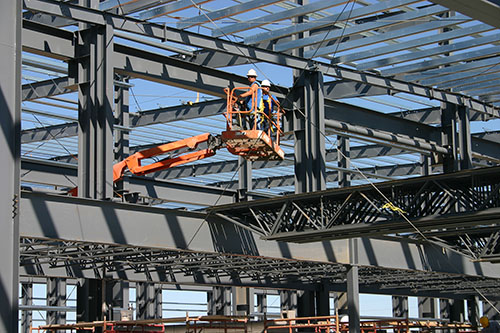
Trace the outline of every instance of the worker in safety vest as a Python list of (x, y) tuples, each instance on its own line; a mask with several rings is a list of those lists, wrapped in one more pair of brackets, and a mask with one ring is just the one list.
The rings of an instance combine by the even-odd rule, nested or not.
[(274, 110), (277, 106), (276, 102), (277, 100), (276, 96), (275, 96), (270, 93), (270, 89), (271, 83), (268, 79), (262, 81), (262, 98), (259, 105), (259, 111), (261, 114), (258, 125), (259, 129), (266, 131), (270, 128), (274, 130), (272, 125), (273, 115)]
[[(242, 106), (243, 111), (252, 111), (248, 118), (249, 118), (250, 122), (250, 127), (253, 127), (253, 121), (258, 110), (258, 104), (262, 97), (262, 93), (259, 82), (257, 80), (257, 74), (254, 69), (250, 69), (247, 73), (247, 77), (250, 84), (250, 89), (239, 96), (239, 98), (243, 101)], [(255, 106), (253, 104), (255, 99)]]
[(500, 333), (500, 324), (496, 323), (498, 322), (489, 321), (488, 317), (484, 316), (480, 318), (480, 323), (483, 328), (481, 331), (481, 332), (492, 333)]

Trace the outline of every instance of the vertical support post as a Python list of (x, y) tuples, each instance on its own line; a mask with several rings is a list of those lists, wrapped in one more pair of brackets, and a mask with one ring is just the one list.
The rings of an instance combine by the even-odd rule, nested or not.
[(0, 58), (3, 60), (0, 65), (1, 72), (0, 87), (0, 153), (2, 157), (0, 161), (0, 186), (2, 190), (0, 198), (0, 218), (1, 224), (0, 245), (1, 256), (0, 285), (0, 332), (18, 332), (18, 304), (19, 278), (18, 274), (19, 256), (19, 216), (20, 186), (20, 159), (21, 95), (20, 91), (21, 83), (21, 13), (22, 3), (18, 1), (7, 1), (2, 3), (0, 14), (1, 29), (0, 40)]
[(83, 322), (98, 321), (103, 319), (102, 306), (102, 281), (97, 279), (85, 279), (82, 283), (77, 286), (77, 311), (76, 322)]
[[(349, 137), (339, 135), (337, 138), (338, 163), (339, 168), (346, 169), (350, 169), (350, 141)], [(348, 172), (339, 169), (338, 176), (338, 187), (346, 187), (350, 186), (351, 182), (351, 174)]]
[(247, 192), (252, 190), (252, 161), (247, 160), (240, 156), (238, 156), (239, 171), (238, 174), (239, 178), (238, 179), (238, 201), (247, 201), (251, 199)]
[(449, 299), (439, 299), (439, 306), (440, 318), (443, 319), (450, 319), (451, 309), (451, 303)]
[(421, 170), (421, 175), (424, 176), (430, 175), (432, 173), (431, 158), (428, 156), (422, 154), (421, 156), (420, 154)]
[(283, 290), (279, 292), (280, 296), (280, 310), (281, 312), (286, 311), (296, 311), (297, 309), (297, 304), (298, 302), (297, 297), (297, 293), (296, 291), (288, 290)]
[(162, 289), (157, 285), (153, 283), (141, 283), (136, 283), (136, 295), (137, 313), (136, 317), (140, 320), (151, 319), (156, 319), (161, 318), (161, 306), (162, 302), (161, 293)]
[(319, 316), (329, 316), (330, 314), (330, 294), (328, 290), (324, 288), (323, 284), (318, 285), (318, 289), (315, 293), (316, 309), (316, 315)]
[[(29, 306), (33, 304), (33, 283), (22, 283), (21, 288), (22, 305)], [(21, 333), (30, 333), (30, 327), (32, 324), (32, 310), (23, 310), (21, 317)]]
[[(125, 83), (122, 85), (119, 84), (115, 85), (115, 112), (118, 125), (126, 128), (130, 128), (129, 111), (129, 97), (128, 78), (122, 77), (121, 82)], [(129, 132), (124, 129), (117, 129), (116, 132), (114, 142), (115, 148), (114, 161), (121, 161), (130, 155), (129, 144)], [(127, 187), (124, 183), (124, 179), (115, 184), (115, 186), (117, 191), (123, 191)]]
[(106, 301), (107, 307), (109, 311), (107, 318), (111, 320), (121, 320), (122, 310), (127, 310), (129, 302), (129, 283), (124, 281), (108, 280), (106, 283)]
[(338, 292), (336, 293), (335, 302), (335, 308), (339, 315), (346, 315), (348, 314), (348, 310), (347, 293), (345, 292)]
[(473, 325), (478, 325), (479, 321), (479, 312), (480, 314), (479, 307), (479, 297), (475, 296), (473, 296), (467, 300), (467, 304), (468, 318), (469, 322)]
[(303, 94), (299, 98), (299, 114), (294, 119), (294, 129), (295, 139), (297, 143), (295, 150), (295, 193), (301, 193), (324, 190), (326, 188), (325, 149), (324, 99), (323, 86), (323, 77), (321, 72), (304, 71)]
[(257, 308), (257, 312), (264, 315), (265, 318), (267, 314), (267, 295), (265, 294), (257, 294), (257, 305), (256, 303)]
[(436, 318), (436, 303), (434, 298), (424, 297), (418, 297), (418, 304), (419, 318)]
[(458, 122), (459, 132), (458, 130), (459, 138), (459, 153), (460, 169), (463, 170), (472, 168), (472, 157), (470, 121), (470, 117), (469, 108), (462, 106), (458, 106), (457, 112), (458, 114)]
[[(47, 305), (52, 306), (66, 306), (66, 280), (59, 278), (47, 278)], [(48, 324), (66, 324), (66, 311), (47, 311), (46, 322)]]
[(360, 323), (359, 300), (359, 270), (358, 266), (354, 265), (348, 269), (347, 276), (347, 292), (348, 304), (349, 326), (349, 332), (352, 333), (360, 332)]
[(298, 290), (297, 293), (297, 317), (310, 317), (315, 316), (315, 292), (308, 290)]
[(465, 301), (463, 300), (457, 299), (454, 299), (450, 300), (450, 321), (452, 322), (456, 322), (460, 323), (465, 321)]
[(214, 313), (216, 315), (222, 315), (227, 316), (231, 315), (231, 288), (223, 287), (213, 287), (213, 291)]
[(254, 304), (254, 292), (253, 288), (239, 287), (232, 287), (232, 298), (233, 312), (232, 310), (233, 315), (249, 315), (253, 312)]
[(114, 121), (113, 108), (113, 65), (112, 61), (113, 43), (113, 31), (110, 25), (103, 26), (93, 26), (77, 32), (78, 38), (75, 53), (77, 70), (70, 71), (71, 75), (78, 85), (79, 95), (79, 127), (78, 131), (79, 141), (78, 178), (79, 176), (78, 189), (79, 196), (100, 199), (112, 198), (113, 194), (112, 170), (113, 156), (113, 125)]
[(409, 317), (408, 298), (409, 297), (403, 296), (392, 296), (392, 313), (393, 317), (399, 318), (403, 318), (405, 319)]
[(443, 171), (446, 173), (452, 172), (458, 170), (457, 141), (457, 130), (456, 109), (456, 105), (449, 103), (442, 103), (441, 118), (442, 141), (444, 146), (448, 146), (451, 150), (451, 154), (443, 156)]

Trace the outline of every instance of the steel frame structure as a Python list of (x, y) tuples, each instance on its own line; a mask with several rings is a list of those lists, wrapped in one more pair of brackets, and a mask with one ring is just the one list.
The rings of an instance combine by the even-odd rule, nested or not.
[[(465, 1), (386, 0), (289, 2), (284, 0), (228, 1), (226, 8), (210, 0), (65, 1), (49, 0), (23, 0), (1, 5), (2, 43), (1, 115), (2, 191), (2, 265), (0, 295), (7, 300), (1, 307), (0, 331), (16, 331), (18, 269), (22, 276), (107, 279), (167, 283), (347, 291), (351, 308), (356, 308), (358, 292), (461, 298), (481, 293), (497, 299), (499, 275), (494, 264), (500, 256), (498, 225), (500, 144), (497, 132), (472, 132), (470, 123), (500, 119), (500, 88), (497, 81), (500, 7), (493, 1), (476, 0), (480, 9), (475, 13)], [(213, 119), (224, 111), (223, 89), (247, 82), (231, 67), (248, 64), (257, 67), (263, 64), (295, 72), (292, 86), (273, 85), (273, 92), (289, 110), (285, 124), (284, 148), (288, 145), (286, 160), (248, 163), (227, 157), (164, 171), (145, 177), (127, 177), (115, 188), (112, 183), (112, 163), (135, 151), (178, 139), (177, 128), (203, 132), (221, 125)], [(129, 93), (135, 84), (146, 81), (212, 96), (214, 100), (130, 112)], [(390, 161), (353, 169), (350, 161), (376, 161), (382, 157)], [(163, 209), (165, 203), (204, 210), (200, 212)], [(81, 198), (62, 196), (63, 190), (78, 185)], [(360, 178), (372, 184), (349, 187)], [(400, 108), (402, 99), (418, 106)], [(410, 228), (397, 209), (418, 228)], [(226, 175), (240, 172), (238, 183)], [(397, 179), (445, 172), (417, 179)], [(57, 106), (50, 111), (41, 105)]]

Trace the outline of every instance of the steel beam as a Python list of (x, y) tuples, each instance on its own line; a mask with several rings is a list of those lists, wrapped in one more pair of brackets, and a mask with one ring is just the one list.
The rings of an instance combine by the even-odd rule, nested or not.
[[(225, 204), (233, 202), (236, 197), (236, 191), (229, 189), (223, 190), (215, 187), (195, 185), (163, 180), (159, 178), (154, 179), (145, 177), (126, 177), (127, 185), (127, 189), (132, 192), (140, 193), (144, 196), (172, 202), (186, 203), (207, 206), (214, 205), (216, 201), (220, 204)], [(72, 188), (76, 186), (77, 182), (77, 170), (76, 165), (65, 163), (49, 161), (43, 161), (23, 158), (21, 178), (22, 182), (49, 185), (60, 187)]]
[[(417, 51), (415, 51), (399, 55), (377, 60), (369, 61), (359, 64), (355, 67), (359, 70), (364, 70), (383, 67), (409, 61), (421, 59), (432, 56), (444, 54), (448, 52), (454, 52), (496, 42), (500, 39), (500, 34), (488, 35), (474, 38), (474, 39), (461, 42), (453, 43), (446, 45), (441, 45), (433, 48)], [(383, 75), (388, 75), (392, 73), (392, 67), (387, 69), (383, 69), (379, 72)]]
[(39, 24), (28, 20), (23, 20), (22, 25), (22, 39), (23, 51), (62, 60), (68, 60), (74, 57), (74, 34), (69, 31), (52, 27), (48, 25)]
[(0, 201), (0, 219), (1, 223), (0, 250), (1, 254), (0, 264), (1, 268), (0, 274), (0, 332), (18, 332), (18, 305), (19, 279), (18, 275), (19, 255), (20, 183), (20, 139), (21, 115), (21, 3), (17, 1), (10, 1), (2, 4), (0, 14), (0, 25), (2, 32), (0, 36), (0, 70), (2, 74), (0, 80), (0, 147), (0, 153), (2, 157), (0, 161), (0, 185), (2, 189)]
[[(401, 38), (438, 29), (456, 24), (458, 22), (451, 22), (446, 20), (440, 21), (439, 20), (425, 23), (392, 31), (388, 31), (384, 33), (355, 40), (351, 40), (337, 44), (318, 48), (305, 52), (304, 55), (307, 58), (317, 57), (329, 54), (335, 54), (338, 52), (342, 52), (360, 47), (366, 47), (375, 44), (388, 41), (394, 39)], [(470, 21), (467, 17), (461, 15), (461, 19), (465, 22)]]
[(479, 0), (474, 1), (462, 0), (432, 0), (432, 2), (442, 5), (483, 22), (484, 22), (500, 29), (500, 24), (497, 17), (500, 17), (500, 6), (495, 1)]
[[(129, 122), (131, 127), (138, 127), (164, 123), (176, 120), (185, 120), (216, 115), (222, 115), (225, 110), (225, 101), (219, 99), (211, 101), (197, 103), (193, 105), (183, 105), (172, 107), (162, 108), (135, 113), (129, 115), (130, 119)], [(75, 136), (78, 134), (78, 126), (77, 122), (73, 122), (63, 124), (48, 126), (41, 128), (30, 129), (22, 131), (21, 142), (26, 143), (49, 140)]]
[(178, 21), (176, 25), (178, 29), (185, 29), (197, 25), (218, 20), (229, 16), (243, 13), (276, 3), (284, 0), (254, 0), (254, 1), (242, 3), (221, 9), (199, 15), (200, 16), (191, 17)]
[(139, 18), (142, 20), (146, 20), (165, 15), (175, 12), (183, 10), (194, 6), (198, 6), (212, 0), (180, 0), (178, 1), (173, 1), (160, 6), (157, 6), (151, 9), (145, 10), (139, 13)]
[(420, 38), (416, 40), (414, 39), (390, 45), (386, 45), (370, 49), (363, 52), (355, 52), (333, 58), (332, 63), (347, 63), (355, 61), (383, 55), (399, 51), (403, 51), (417, 47), (454, 39), (489, 31), (495, 28), (485, 24), (478, 24), (473, 26), (432, 35)]
[(346, 0), (322, 0), (312, 3), (304, 4), (304, 5), (263, 16), (253, 19), (225, 26), (219, 29), (215, 29), (211, 32), (213, 37), (218, 37), (252, 29), (258, 27), (286, 19), (290, 19), (294, 17), (300, 16), (315, 12), (342, 4), (346, 2)]
[[(49, 0), (24, 0), (25, 8), (48, 13), (52, 15), (61, 16), (69, 15), (75, 19), (94, 24), (103, 24), (107, 22), (117, 29), (148, 36), (164, 40), (167, 35), (169, 41), (195, 46), (232, 54), (239, 54), (243, 57), (298, 69), (314, 67), (326, 75), (354, 81), (388, 89), (394, 92), (406, 92), (417, 95), (467, 106), (471, 109), (496, 117), (500, 116), (498, 109), (474, 99), (436, 89), (392, 79), (385, 78), (372, 74), (359, 72), (338, 66), (332, 66), (293, 56), (286, 55), (267, 50), (184, 31), (152, 23), (146, 23), (129, 17), (125, 18), (120, 16), (80, 7), (65, 3), (56, 2)], [(468, 30), (467, 34), (474, 33)], [(386, 3), (382, 9), (386, 9)], [(467, 28), (463, 28), (464, 33)]]
[[(249, 256), (256, 255), (264, 257), (327, 262), (348, 263), (348, 252), (346, 248), (346, 241), (327, 241), (311, 244), (286, 244), (261, 240), (257, 235), (218, 219), (214, 215), (196, 212), (186, 212), (134, 205), (84, 199), (23, 192), (22, 206), (21, 236), (51, 239), (60, 239), (144, 247), (185, 249), (212, 253), (223, 252), (229, 254)], [(500, 277), (498, 270), (495, 265), (486, 263), (472, 263), (456, 252), (443, 251), (432, 246), (423, 246), (401, 239), (396, 241), (371, 239), (364, 239), (359, 258), (359, 265), (374, 265), (389, 268), (420, 270), (429, 270), (459, 274), (478, 275), (488, 277)]]
[[(328, 171), (326, 174), (326, 183), (342, 182), (342, 173), (350, 179), (353, 180), (364, 180), (366, 176), (369, 180), (373, 178), (388, 179), (392, 177), (400, 177), (405, 176), (420, 175), (421, 169), (421, 165), (418, 163), (412, 163), (406, 164), (384, 166), (380, 166), (356, 169), (349, 169), (341, 167), (336, 171)], [(277, 187), (294, 186), (294, 175), (287, 175), (285, 176), (280, 176), (260, 178), (253, 179), (253, 189), (263, 189)], [(237, 181), (225, 181), (211, 184), (229, 190), (235, 190), (237, 187)]]
[(68, 83), (68, 78), (66, 77), (52, 79), (24, 84), (22, 87), (22, 100), (25, 101), (35, 100), (40, 98), (44, 98), (73, 92), (74, 90), (67, 87)]
[(393, 16), (387, 21), (382, 18), (380, 21), (359, 24), (343, 29), (330, 30), (330, 31), (323, 33), (318, 33), (311, 36), (306, 39), (301, 39), (294, 41), (281, 43), (277, 43), (275, 47), (275, 51), (284, 51), (300, 47), (303, 47), (319, 43), (321, 43), (320, 46), (324, 43), (341, 37), (343, 38), (352, 35), (374, 30), (376, 31), (391, 26), (397, 25), (397, 22), (409, 21), (424, 17), (441, 13), (448, 10), (447, 8), (440, 6), (432, 6), (427, 8), (417, 10)]
[[(391, 67), (390, 69), (384, 70), (382, 72), (383, 75), (396, 75), (404, 73), (415, 72), (422, 72), (431, 68), (436, 68), (441, 66), (446, 65), (462, 62), (467, 62), (500, 54), (500, 49), (496, 46), (487, 48), (482, 48), (479, 50), (469, 52), (465, 52), (447, 56), (440, 57), (436, 59), (422, 61), (418, 63), (415, 63), (407, 65)], [(497, 38), (498, 41), (498, 35)]]
[[(485, 73), (485, 71), (480, 69), (498, 64), (500, 57), (493, 57), (485, 59), (474, 61), (463, 64), (459, 64), (438, 69), (433, 69), (421, 72), (417, 74), (409, 74), (404, 76), (406, 81), (421, 81), (422, 84), (431, 85), (462, 78), (470, 76), (480, 75), (480, 73)], [(488, 72), (496, 72), (499, 70), (492, 69)], [(473, 71), (478, 70), (480, 71)]]
[(323, 18), (320, 20), (297, 24), (287, 27), (246, 37), (245, 40), (245, 44), (253, 44), (268, 40), (272, 40), (298, 33), (320, 28), (331, 25), (333, 23), (368, 15), (417, 2), (419, 2), (414, 0), (393, 0), (382, 3), (377, 3), (350, 11), (346, 11)]

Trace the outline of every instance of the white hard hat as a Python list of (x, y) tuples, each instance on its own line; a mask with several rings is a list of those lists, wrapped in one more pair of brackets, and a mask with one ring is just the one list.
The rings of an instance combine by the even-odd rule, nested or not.
[(257, 74), (255, 70), (254, 69), (250, 69), (247, 73), (247, 76), (252, 76), (257, 77)]
[(261, 86), (270, 87), (271, 85), (270, 81), (266, 79), (262, 81)]

